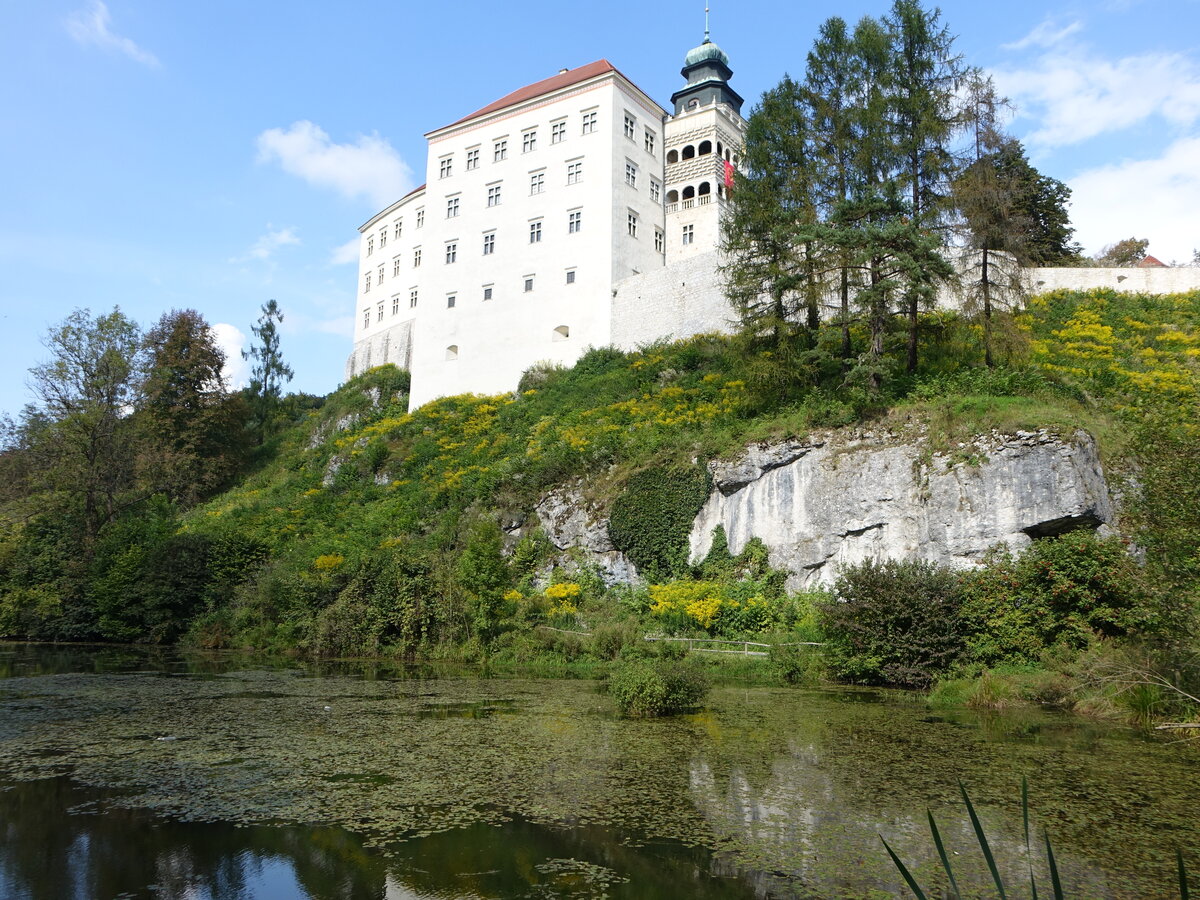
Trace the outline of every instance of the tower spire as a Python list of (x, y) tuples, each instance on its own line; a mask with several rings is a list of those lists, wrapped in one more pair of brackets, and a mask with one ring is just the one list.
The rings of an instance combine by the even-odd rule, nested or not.
[(709, 6), (706, 2), (705, 13), (705, 27), (704, 42), (706, 43), (710, 42), (709, 13)]

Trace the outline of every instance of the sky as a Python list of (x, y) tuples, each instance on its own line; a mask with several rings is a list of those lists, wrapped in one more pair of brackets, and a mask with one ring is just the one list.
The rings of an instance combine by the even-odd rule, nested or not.
[[(591, 6), (543, 2), (367, 3), (261, 0), (0, 0), (0, 411), (15, 415), (29, 399), (27, 370), (48, 357), (41, 338), (76, 307), (104, 313), (116, 306), (147, 328), (169, 309), (195, 308), (214, 326), (229, 357), (228, 374), (236, 387), (247, 379), (239, 351), (248, 344), (262, 304), (273, 297), (283, 309), (282, 350), (297, 374), (289, 389), (324, 394), (338, 387), (352, 343), (358, 226), (424, 179), (425, 134), (529, 83), (604, 57), (664, 106), (683, 82), (678, 72), (686, 52), (704, 38), (704, 0), (612, 1)], [(1189, 260), (1200, 243), (1200, 0), (1010, 0), (1001, 4), (946, 0), (940, 13), (966, 63), (987, 69), (1018, 110), (1009, 125), (1039, 170), (1070, 185), (1076, 236), (1089, 254), (1127, 236), (1150, 238), (1150, 252), (1167, 262)], [(843, 0), (839, 3), (712, 0), (711, 36), (728, 53), (747, 115), (759, 96), (788, 73), (800, 78), (817, 29), (824, 19), (885, 15), (890, 0)]]

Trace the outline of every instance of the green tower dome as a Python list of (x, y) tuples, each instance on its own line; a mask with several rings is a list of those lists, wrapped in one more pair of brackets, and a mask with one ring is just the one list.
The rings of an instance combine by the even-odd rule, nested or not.
[(728, 57), (720, 47), (706, 37), (703, 44), (689, 51), (685, 58), (684, 68), (690, 67), (707, 61), (715, 60), (728, 67), (729, 61)]

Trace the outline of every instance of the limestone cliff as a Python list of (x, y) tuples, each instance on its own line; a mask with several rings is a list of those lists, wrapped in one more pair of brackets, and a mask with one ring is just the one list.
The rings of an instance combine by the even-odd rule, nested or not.
[(757, 537), (768, 547), (772, 564), (791, 572), (790, 585), (795, 588), (832, 583), (838, 566), (871, 558), (916, 558), (954, 567), (971, 566), (998, 543), (1019, 551), (1033, 539), (1081, 527), (1098, 527), (1113, 520), (1112, 505), (1093, 438), (1079, 431), (1068, 441), (1041, 431), (980, 437), (951, 456), (929, 453), (924, 439), (902, 440), (893, 435), (828, 435), (805, 441), (749, 448), (738, 461), (710, 463), (715, 489), (694, 523), (690, 539), (692, 560), (699, 560), (710, 550), (714, 528), (723, 525), (731, 552), (738, 553), (751, 538)]
[[(731, 552), (738, 554), (756, 536), (767, 546), (772, 565), (790, 572), (789, 586), (795, 589), (833, 583), (839, 565), (875, 558), (916, 558), (960, 568), (976, 564), (992, 546), (1003, 545), (1019, 551), (1033, 539), (1083, 527), (1107, 527), (1115, 515), (1093, 438), (1081, 431), (1066, 439), (1042, 431), (985, 435), (947, 455), (932, 452), (921, 434), (831, 432), (800, 440), (750, 446), (736, 459), (709, 462), (715, 489), (693, 523), (689, 544), (693, 562), (708, 554), (716, 526), (723, 526)], [(546, 496), (536, 510), (543, 529), (559, 549), (576, 548), (601, 567), (609, 580), (626, 581), (637, 574), (610, 542), (604, 511), (584, 502), (578, 489), (563, 489)]]

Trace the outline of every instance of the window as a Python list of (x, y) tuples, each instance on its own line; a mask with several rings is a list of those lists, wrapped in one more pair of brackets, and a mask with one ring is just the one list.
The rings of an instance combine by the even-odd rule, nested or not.
[(394, 316), (398, 314), (400, 309), (400, 299), (399, 295), (392, 296), (392, 305), (391, 314)]
[(448, 157), (440, 160), (439, 178), (445, 178), (450, 176), (452, 172), (452, 158)]
[(493, 287), (491, 285), (483, 287), (483, 300), (488, 301), (492, 300), (493, 296)]
[(660, 253), (663, 253), (665, 249), (665, 237), (663, 232), (661, 229), (655, 228), (655, 250)]
[(393, 260), (393, 275), (394, 277), (399, 275), (401, 266), (400, 257), (396, 256)]
[(447, 308), (455, 308), (456, 304), (456, 296), (452, 294), (447, 296)]
[(566, 275), (566, 284), (571, 284), (575, 283), (576, 275), (576, 271), (572, 269), (573, 270), (567, 270)]
[(695, 146), (689, 144), (683, 148), (681, 156), (684, 161), (695, 157)]
[(582, 113), (582, 134), (596, 133), (598, 121), (598, 113), (594, 111)]
[(527, 276), (524, 280), (524, 292), (532, 292), (534, 288), (534, 276)]
[(420, 267), (421, 263), (422, 249), (419, 247), (414, 248), (413, 255), (413, 268)]
[(655, 155), (656, 136), (654, 132), (648, 128), (646, 128), (644, 136), (644, 143), (645, 151), (651, 155)]
[(490, 233), (483, 236), (483, 255), (490, 255), (494, 253), (495, 241), (495, 233)]
[(367, 238), (367, 255), (369, 256), (373, 253), (374, 249), (374, 236)]
[(478, 148), (467, 150), (466, 159), (466, 170), (473, 170), (479, 168), (479, 162), (480, 152)]
[(386, 246), (388, 234), (388, 229), (385, 227), (381, 229), (379, 237), (379, 245), (380, 249)]
[(677, 163), (679, 159), (678, 151), (673, 149), (668, 151), (667, 158), (667, 163)]
[(569, 212), (568, 229), (568, 233), (573, 234), (581, 231), (581, 211)]
[(424, 208), (416, 210), (416, 228), (422, 228), (424, 223)]
[(552, 144), (564, 141), (566, 137), (566, 122), (563, 121), (551, 124), (552, 134), (551, 138)]
[(459, 197), (448, 198), (447, 202), (446, 217), (450, 218), (458, 216), (459, 212)]
[(522, 134), (522, 152), (527, 153), (536, 149), (537, 137), (536, 131), (529, 131)]
[(445, 356), (445, 360), (450, 361), (457, 360), (459, 351), (458, 345), (450, 345), (446, 347)]
[(488, 187), (487, 202), (487, 207), (493, 207), (499, 205), (501, 198), (501, 185), (495, 185)]
[(418, 298), (418, 290), (414, 288), (415, 289), (410, 289), (409, 298), (409, 302), (410, 308), (414, 308), (417, 306)]
[(402, 219), (395, 222), (394, 231), (394, 237), (397, 241), (401, 238), (402, 232), (402, 226), (403, 224)]
[(713, 146), (711, 140), (705, 140), (700, 143), (697, 151), (698, 155), (706, 155), (712, 153)]
[(563, 325), (555, 328), (552, 333), (552, 341), (563, 341), (569, 339), (569, 326)]
[(382, 321), (384, 313), (384, 302), (380, 301), (377, 305), (377, 321)]
[(385, 266), (381, 265), (378, 270), (378, 283), (382, 284), (382, 282), (384, 279), (384, 272)]
[(660, 202), (661, 198), (661, 185), (655, 178), (649, 178), (649, 189), (650, 199), (654, 202)]
[(363, 320), (362, 324), (364, 329), (368, 328), (370, 324), (370, 312), (369, 307), (363, 309)]
[(451, 242), (446, 244), (445, 249), (445, 264), (451, 264), (457, 261), (457, 242)]
[(627, 227), (629, 236), (636, 238), (638, 229), (638, 217), (635, 213), (629, 212), (627, 218)]
[(694, 225), (684, 225), (682, 232), (682, 245), (691, 245), (694, 240)]
[(625, 178), (626, 184), (632, 187), (636, 187), (637, 179), (637, 168), (635, 164), (627, 161), (625, 169)]
[(568, 163), (567, 168), (567, 184), (573, 184), (580, 182), (582, 177), (582, 161)]
[(630, 140), (634, 139), (636, 131), (636, 120), (629, 114), (627, 112), (624, 116), (624, 136)]
[(365, 276), (365, 287), (364, 291), (368, 293), (371, 289), (371, 273), (367, 272)]
[(530, 228), (529, 239), (530, 243), (536, 243), (541, 242), (542, 236), (542, 221), (538, 221), (530, 224)]
[(532, 195), (542, 193), (544, 189), (544, 173), (541, 172), (530, 174), (530, 194)]
[(499, 162), (507, 158), (507, 140), (499, 140), (494, 143), (494, 162)]

